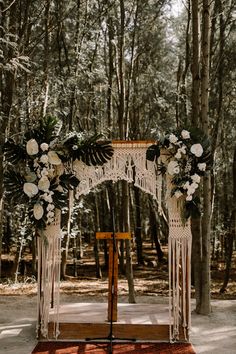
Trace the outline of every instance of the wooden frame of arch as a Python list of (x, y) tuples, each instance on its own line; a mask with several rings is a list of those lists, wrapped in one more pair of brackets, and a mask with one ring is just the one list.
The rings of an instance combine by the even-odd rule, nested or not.
[[(162, 325), (141, 325), (123, 324), (115, 323), (114, 328), (114, 335), (120, 338), (123, 336), (143, 340), (188, 340), (191, 318), (190, 298), (191, 288), (190, 276), (191, 254), (191, 231), (189, 222), (183, 225), (177, 203), (175, 198), (171, 198), (171, 188), (170, 177), (166, 177), (166, 198), (169, 220), (168, 256), (169, 262), (169, 323)], [(60, 268), (60, 214), (55, 225), (48, 226), (45, 232), (48, 241), (46, 245), (42, 238), (38, 238), (38, 334), (39, 338), (62, 339), (79, 339), (92, 338), (96, 333), (96, 337), (106, 337), (109, 330), (109, 323), (94, 324), (70, 323), (60, 323), (59, 312), (60, 303), (59, 298)], [(107, 180), (117, 181), (122, 179), (131, 182), (145, 192), (150, 194), (157, 200), (161, 211), (163, 179), (158, 171), (156, 162), (147, 161), (146, 156), (147, 147), (155, 143), (152, 141), (113, 141), (114, 154), (111, 160), (102, 166), (88, 166), (77, 160), (73, 166), (80, 183), (77, 190), (77, 198), (90, 192), (92, 188)], [(52, 306), (54, 311), (53, 322), (49, 319), (49, 311)], [(167, 155), (163, 152), (159, 159), (164, 162)]]

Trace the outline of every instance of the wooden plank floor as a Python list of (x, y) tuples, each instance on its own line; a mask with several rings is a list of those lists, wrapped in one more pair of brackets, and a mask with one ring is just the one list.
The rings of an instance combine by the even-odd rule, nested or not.
[[(118, 303), (118, 319), (117, 323), (136, 324), (169, 324), (169, 308), (167, 304), (148, 304), (144, 303), (140, 304)], [(107, 323), (107, 303), (68, 303), (60, 305), (60, 312), (59, 318), (61, 323)], [(53, 314), (53, 310), (51, 310), (50, 315), (50, 321), (54, 321), (56, 315)]]

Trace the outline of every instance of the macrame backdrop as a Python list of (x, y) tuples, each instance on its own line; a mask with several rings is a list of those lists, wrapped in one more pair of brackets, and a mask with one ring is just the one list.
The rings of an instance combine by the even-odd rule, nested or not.
[[(88, 193), (95, 187), (105, 181), (111, 180), (112, 181), (124, 180), (131, 182), (145, 192), (151, 194), (158, 202), (159, 210), (161, 210), (162, 200), (161, 201), (163, 180), (162, 177), (158, 172), (156, 163), (146, 159), (146, 153), (147, 149), (153, 142), (145, 142), (113, 141), (114, 154), (111, 160), (102, 166), (88, 166), (81, 161), (75, 161), (73, 168), (77, 177), (80, 181), (76, 195), (77, 198)], [(188, 339), (188, 331), (190, 324), (190, 286), (191, 236), (191, 231), (189, 222), (183, 225), (180, 214), (179, 207), (175, 198), (171, 198), (171, 185), (170, 178), (167, 176), (166, 199), (169, 217), (169, 292), (170, 334), (170, 341), (178, 340), (180, 331), (180, 325), (184, 330), (186, 339)], [(60, 227), (60, 215), (54, 225), (49, 225), (45, 231), (46, 243), (43, 238), (38, 238), (39, 260), (39, 281), (38, 304), (39, 332), (43, 337), (47, 337), (48, 333), (49, 311), (52, 306), (54, 310), (54, 337), (57, 338), (59, 331), (59, 292), (60, 270), (60, 236), (61, 232)], [(165, 160), (167, 156), (161, 156), (160, 160)]]

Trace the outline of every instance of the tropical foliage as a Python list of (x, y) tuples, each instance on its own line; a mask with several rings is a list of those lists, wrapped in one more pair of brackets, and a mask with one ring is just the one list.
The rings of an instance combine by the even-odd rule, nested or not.
[(56, 209), (60, 209), (67, 205), (67, 190), (78, 187), (79, 181), (73, 172), (73, 161), (76, 159), (81, 160), (88, 165), (101, 165), (111, 158), (113, 154), (113, 150), (109, 142), (103, 142), (96, 140), (102, 136), (95, 135), (95, 136), (86, 138), (83, 134), (71, 133), (62, 140), (60, 137), (60, 130), (56, 119), (52, 117), (47, 117), (40, 121), (38, 127), (32, 129), (26, 132), (22, 138), (22, 144), (16, 143), (13, 139), (9, 139), (5, 144), (4, 149), (7, 166), (4, 176), (4, 182), (6, 190), (6, 194), (12, 203), (17, 204), (22, 204), (24, 203), (28, 205), (31, 219), (38, 229), (45, 228), (45, 226), (55, 222)]

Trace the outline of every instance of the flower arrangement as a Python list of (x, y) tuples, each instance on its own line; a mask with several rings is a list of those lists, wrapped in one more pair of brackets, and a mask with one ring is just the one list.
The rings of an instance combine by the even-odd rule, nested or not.
[(51, 117), (48, 117), (40, 121), (38, 128), (29, 131), (24, 134), (22, 142), (17, 144), (13, 139), (9, 139), (4, 146), (5, 159), (7, 163), (7, 167), (4, 176), (4, 183), (7, 197), (15, 204), (27, 204), (29, 208), (29, 215), (34, 225), (39, 229), (43, 229), (47, 226), (55, 222), (55, 214), (56, 209), (60, 209), (67, 205), (67, 193), (69, 189), (73, 189), (78, 186), (79, 181), (73, 172), (72, 162), (76, 159), (81, 159), (87, 164), (99, 165), (110, 159), (113, 154), (113, 150), (109, 142), (104, 142), (98, 141), (100, 136), (88, 137), (86, 138), (83, 134), (71, 133), (62, 140), (59, 139), (59, 132), (57, 120)]
[(189, 216), (195, 212), (199, 213), (199, 205), (200, 201), (196, 192), (198, 188), (202, 177), (210, 165), (211, 159), (210, 142), (201, 130), (192, 130), (180, 129), (174, 132), (166, 134), (163, 138), (159, 140), (157, 144), (150, 147), (147, 152), (147, 159), (154, 161), (158, 157), (160, 156), (160, 149), (165, 149), (167, 153), (167, 159), (164, 165), (159, 166), (160, 171), (163, 173), (168, 173), (171, 177), (172, 188), (171, 192), (171, 196), (184, 201), (183, 216), (182, 214), (184, 220), (188, 219)]

